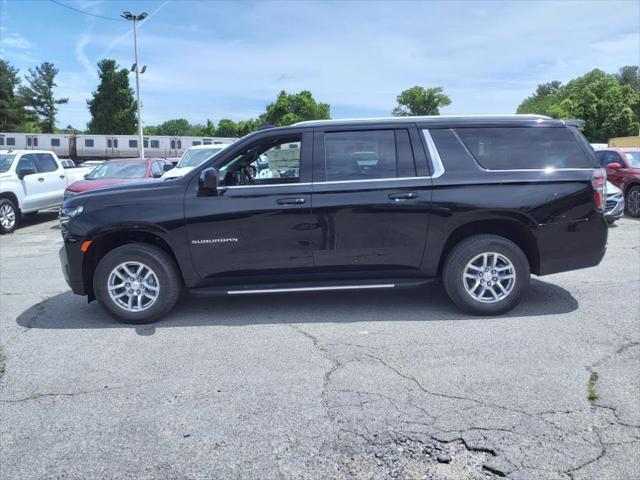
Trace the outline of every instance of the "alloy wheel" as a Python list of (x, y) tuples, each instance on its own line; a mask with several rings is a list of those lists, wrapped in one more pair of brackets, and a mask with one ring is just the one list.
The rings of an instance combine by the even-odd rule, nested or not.
[(135, 261), (122, 263), (114, 268), (109, 275), (108, 280), (108, 292), (111, 299), (117, 306), (128, 312), (138, 312), (143, 311), (151, 307), (157, 301), (160, 291), (160, 287), (157, 276), (151, 268), (143, 263)]
[(631, 215), (636, 216), (640, 215), (640, 190), (634, 189), (629, 193), (627, 201), (629, 212)]
[(514, 267), (510, 260), (503, 255), (495, 252), (486, 252), (476, 256), (468, 262), (464, 270), (463, 277), (463, 281), (466, 292), (475, 300), (484, 303), (495, 303), (503, 300), (512, 292), (515, 286), (516, 278), (516, 272)]
[(6, 203), (0, 207), (0, 223), (4, 229), (8, 230), (12, 229), (15, 225), (16, 219), (16, 213), (13, 207), (10, 204)]

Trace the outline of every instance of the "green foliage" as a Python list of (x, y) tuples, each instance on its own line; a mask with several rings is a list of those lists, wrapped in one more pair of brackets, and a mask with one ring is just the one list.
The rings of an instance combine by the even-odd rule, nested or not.
[(68, 103), (68, 98), (55, 98), (53, 92), (53, 88), (57, 86), (55, 80), (58, 70), (51, 62), (45, 62), (33, 69), (29, 69), (29, 74), (26, 78), (28, 86), (23, 85), (18, 88), (18, 93), (21, 100), (28, 108), (32, 112), (38, 117), (39, 124), (43, 133), (52, 133), (55, 128), (55, 118), (57, 111), (56, 105)]
[(624, 66), (620, 68), (618, 73), (615, 76), (618, 81), (623, 85), (628, 85), (635, 89), (640, 91), (640, 67), (636, 65), (631, 66)]
[(440, 115), (440, 107), (451, 105), (451, 99), (443, 93), (443, 87), (430, 88), (426, 89), (419, 86), (414, 86), (402, 92), (397, 97), (397, 101), (398, 105), (393, 109), (392, 114), (396, 116)]
[(191, 134), (192, 128), (191, 124), (187, 120), (183, 118), (179, 118), (166, 121), (156, 127), (156, 131), (152, 134), (158, 135), (173, 136), (186, 136)]
[[(7, 132), (12, 132), (25, 131), (21, 128), (28, 125), (33, 128), (33, 117), (26, 109), (23, 101), (16, 93), (20, 83), (20, 79), (18, 75), (19, 71), (4, 60), (0, 58), (0, 131)], [(40, 131), (39, 126), (35, 125), (36, 131)]]
[(265, 113), (256, 118), (235, 122), (230, 119), (221, 119), (217, 126), (208, 118), (205, 125), (199, 124), (192, 125), (185, 119), (174, 119), (157, 126), (148, 126), (144, 128), (144, 133), (148, 135), (181, 135), (207, 137), (241, 137), (255, 131), (264, 123), (270, 123), (277, 126), (289, 125), (300, 121), (330, 118), (330, 105), (316, 102), (310, 91), (302, 91), (297, 94), (288, 94), (282, 90), (275, 102), (267, 105)]
[(221, 119), (216, 130), (216, 136), (223, 137), (236, 137), (238, 134), (237, 127), (236, 123), (229, 119)]
[[(636, 135), (640, 126), (640, 91), (629, 84), (622, 84), (618, 77), (596, 69), (585, 75), (572, 80), (562, 87), (558, 81), (555, 89), (546, 89), (549, 84), (539, 85), (536, 93), (523, 101), (517, 109), (517, 113), (533, 113), (547, 115), (556, 118), (572, 118), (584, 120), (583, 132), (590, 142), (606, 143), (609, 138), (621, 136)], [(625, 72), (625, 79), (630, 75)]]
[(133, 91), (129, 84), (128, 69), (119, 69), (114, 59), (102, 59), (98, 64), (100, 82), (96, 91), (92, 92), (92, 98), (86, 101), (91, 115), (91, 120), (87, 126), (88, 133), (105, 134), (135, 134), (137, 125), (136, 114), (136, 105), (133, 95)]
[(307, 120), (330, 119), (330, 105), (323, 103), (317, 103), (313, 97), (311, 92), (305, 90), (295, 94), (288, 94), (282, 90), (274, 103), (267, 105), (265, 113), (259, 118), (266, 123), (278, 126), (283, 126), (290, 125), (294, 123)]

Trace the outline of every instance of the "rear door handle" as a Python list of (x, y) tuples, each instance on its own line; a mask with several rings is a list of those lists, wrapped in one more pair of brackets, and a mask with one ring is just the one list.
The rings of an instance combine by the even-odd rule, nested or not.
[(306, 199), (304, 198), (282, 198), (277, 200), (278, 205), (298, 205), (306, 203)]
[(408, 200), (417, 198), (418, 197), (417, 193), (413, 192), (409, 192), (407, 193), (401, 193), (389, 194), (388, 197), (390, 199), (396, 201)]
[(39, 182), (43, 182), (45, 179), (43, 177), (39, 177), (38, 180)]

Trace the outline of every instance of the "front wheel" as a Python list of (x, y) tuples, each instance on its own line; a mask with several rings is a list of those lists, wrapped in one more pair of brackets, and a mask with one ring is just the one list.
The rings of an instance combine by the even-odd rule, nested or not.
[(506, 238), (495, 235), (476, 235), (463, 240), (454, 247), (446, 259), (443, 269), (443, 283), (450, 298), (461, 310), (477, 315), (497, 315), (507, 312), (518, 304), (530, 281), (530, 267), (526, 256), (516, 244)]
[(116, 248), (103, 257), (96, 268), (93, 281), (95, 294), (98, 301), (108, 312), (123, 322), (139, 324), (152, 322), (167, 314), (176, 304), (182, 290), (182, 285), (176, 264), (166, 252), (156, 246), (140, 243), (133, 243)]
[(2, 198), (0, 201), (0, 233), (5, 234), (13, 232), (15, 230), (18, 218), (18, 212), (14, 203), (10, 200), (6, 198)]
[(640, 217), (640, 186), (635, 185), (631, 188), (627, 194), (625, 202), (627, 213), (632, 217), (636, 218)]

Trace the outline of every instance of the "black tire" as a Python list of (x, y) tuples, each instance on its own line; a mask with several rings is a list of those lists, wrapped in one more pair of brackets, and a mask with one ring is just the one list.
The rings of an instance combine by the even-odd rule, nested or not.
[[(132, 243), (117, 248), (111, 251), (101, 259), (96, 269), (93, 280), (94, 291), (98, 301), (112, 316), (125, 323), (141, 324), (153, 322), (165, 315), (175, 306), (183, 290), (183, 285), (177, 266), (172, 258), (163, 250), (153, 245), (142, 243)], [(125, 262), (139, 262), (149, 267), (157, 276), (159, 290), (156, 301), (146, 309), (141, 311), (129, 311), (117, 304), (109, 295), (108, 284), (110, 274), (116, 267)]]
[[(461, 310), (476, 315), (499, 315), (505, 313), (515, 307), (520, 301), (530, 282), (530, 266), (527, 258), (521, 249), (513, 242), (503, 237), (495, 235), (484, 234), (470, 237), (459, 242), (448, 255), (443, 268), (443, 283), (446, 291), (450, 298)], [(468, 264), (479, 255), (490, 252), (496, 253), (506, 258), (511, 264), (515, 272), (515, 278), (512, 288), (506, 296), (492, 303), (485, 303), (473, 297), (465, 288), (465, 270)]]
[(625, 200), (625, 209), (627, 214), (632, 217), (636, 218), (640, 218), (640, 186), (635, 185), (627, 192)]
[[(12, 233), (15, 229), (18, 223), (20, 216), (20, 212), (12, 201), (6, 198), (0, 198), (0, 233), (5, 234)], [(11, 223), (11, 218), (14, 220)]]

